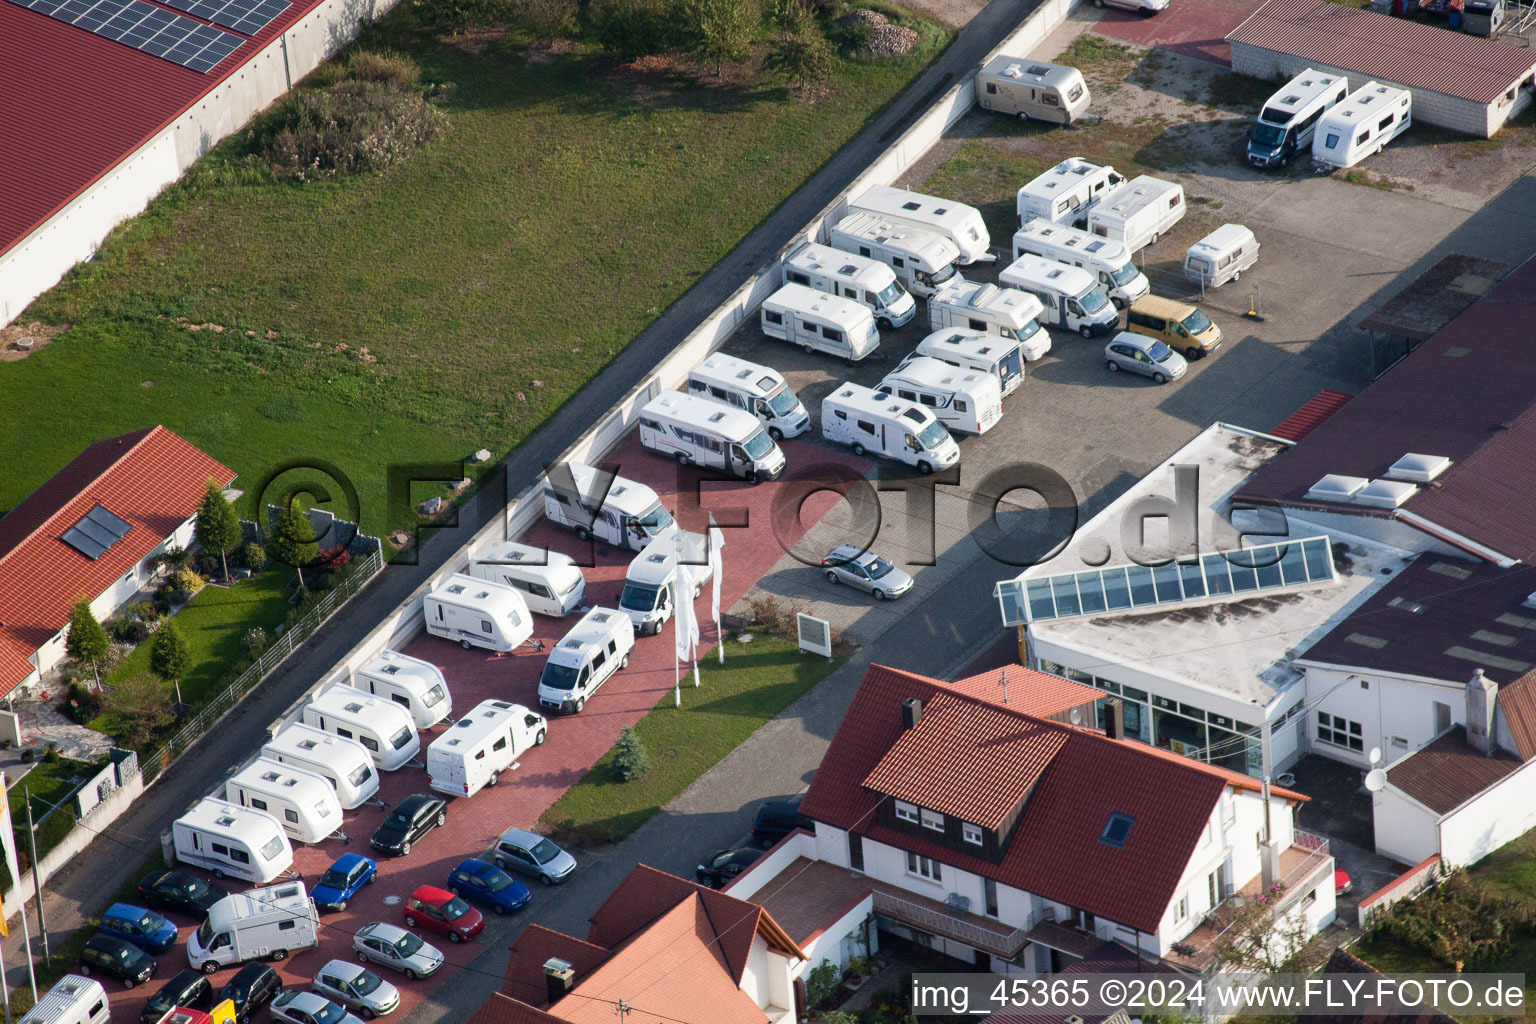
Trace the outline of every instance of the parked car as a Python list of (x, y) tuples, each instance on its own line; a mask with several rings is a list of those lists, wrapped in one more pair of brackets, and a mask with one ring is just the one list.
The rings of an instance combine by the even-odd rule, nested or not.
[(353, 853), (346, 853), (339, 857), (324, 873), (309, 893), (319, 910), (344, 910), (349, 900), (364, 886), (376, 881), (376, 862), (365, 856)]
[(99, 933), (90, 938), (82, 951), (79, 963), (79, 973), (88, 976), (98, 973), (114, 977), (122, 981), (128, 989), (153, 977), (157, 967), (155, 959), (137, 946), (123, 939)]
[(358, 1018), (349, 1013), (340, 1005), (314, 992), (286, 989), (274, 998), (270, 1004), (273, 1016), (277, 1021), (286, 1021), (292, 1024), (361, 1024)]
[(283, 985), (278, 975), (271, 967), (261, 963), (251, 962), (244, 965), (219, 992), (218, 1001), (231, 1000), (234, 1004), (237, 1016), (241, 1024), (246, 1024), (254, 1014), (267, 1005), (283, 990)]
[(765, 850), (796, 829), (814, 830), (814, 822), (800, 813), (799, 808), (804, 794), (797, 794), (784, 801), (768, 801), (759, 806), (752, 830), (753, 837)]
[(1106, 364), (1111, 371), (1126, 370), (1151, 377), (1156, 383), (1162, 384), (1182, 377), (1187, 369), (1186, 360), (1162, 341), (1127, 331), (1121, 331), (1107, 344), (1105, 350)]
[(469, 859), (462, 862), (450, 873), (448, 887), (455, 895), (488, 906), (499, 915), (519, 910), (527, 905), (532, 896), (527, 887), (493, 864), (476, 859)]
[(212, 1008), (215, 1001), (211, 983), (198, 970), (186, 969), (175, 975), (149, 998), (139, 1016), (140, 1024), (157, 1024), (174, 1006), (205, 1011)]
[(178, 928), (159, 913), (145, 908), (123, 903), (114, 903), (105, 910), (100, 919), (100, 933), (125, 940), (152, 954), (162, 954), (176, 942)]
[(139, 883), (137, 889), (140, 899), (149, 906), (184, 914), (200, 919), (206, 916), (211, 907), (230, 894), (224, 887), (211, 884), (185, 872), (174, 870), (157, 870), (145, 876)]
[(353, 948), (359, 960), (366, 964), (379, 964), (400, 972), (411, 980), (433, 976), (446, 960), (443, 953), (416, 935), (397, 926), (381, 922), (373, 922), (358, 930), (354, 935)]
[(451, 942), (458, 943), (471, 939), (484, 928), (484, 918), (462, 899), (447, 891), (431, 886), (419, 886), (404, 905), (403, 918), (408, 927), (419, 927), (446, 935)]
[(326, 963), (316, 974), (311, 985), (314, 991), (368, 1019), (392, 1013), (399, 1006), (400, 994), (397, 988), (364, 967), (338, 959)]
[(509, 828), (498, 838), (495, 848), (494, 860), (498, 867), (536, 877), (545, 885), (552, 885), (566, 880), (578, 865), (575, 858), (545, 837), (523, 829)]
[(1352, 892), (1353, 887), (1351, 878), (1347, 872), (1341, 868), (1336, 868), (1334, 875), (1334, 880), (1336, 892), (1336, 896), (1341, 896)]
[(909, 575), (878, 555), (850, 544), (843, 544), (834, 548), (821, 560), (827, 579), (834, 584), (846, 583), (869, 592), (878, 600), (899, 597), (912, 588), (913, 580)]
[(1102, 8), (1107, 6), (1120, 8), (1137, 13), (1145, 17), (1149, 17), (1167, 9), (1170, 0), (1094, 0), (1097, 7)]
[(382, 851), (404, 855), (409, 854), (413, 844), (433, 830), (446, 824), (446, 804), (443, 798), (432, 794), (418, 793), (407, 797), (392, 811), (371, 838), (371, 846)]
[(696, 868), (696, 876), (699, 882), (714, 888), (719, 888), (738, 875), (762, 856), (764, 851), (755, 847), (743, 847), (718, 852)]

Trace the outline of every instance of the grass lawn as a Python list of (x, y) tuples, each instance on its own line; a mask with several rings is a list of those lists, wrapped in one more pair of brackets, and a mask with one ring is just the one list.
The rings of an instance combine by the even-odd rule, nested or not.
[(580, 781), (559, 798), (543, 816), (542, 825), (588, 843), (615, 842), (628, 835), (763, 725), (816, 685), (842, 663), (800, 653), (793, 642), (759, 633), (749, 646), (729, 639), (723, 668), (713, 652), (701, 664), (701, 686), (695, 690), (685, 677), (681, 710), (675, 709), (669, 693), (636, 726), (650, 756), (651, 772), (640, 779), (619, 783), (612, 774), (613, 751), (606, 753)]

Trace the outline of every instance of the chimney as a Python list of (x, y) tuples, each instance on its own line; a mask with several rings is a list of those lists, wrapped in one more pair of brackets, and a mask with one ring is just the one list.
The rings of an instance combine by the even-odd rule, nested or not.
[(1109, 739), (1118, 741), (1125, 738), (1123, 708), (1121, 700), (1117, 697), (1107, 697), (1104, 704), (1104, 734)]
[(922, 714), (922, 701), (914, 697), (902, 700), (902, 721), (904, 730), (909, 730), (920, 722)]
[(1466, 733), (1468, 745), (1485, 755), (1491, 755), (1495, 751), (1494, 728), (1494, 716), (1498, 690), (1497, 684), (1483, 673), (1483, 669), (1478, 667), (1466, 686)]
[(552, 958), (544, 963), (543, 968), (545, 973), (548, 1001), (552, 1005), (571, 992), (574, 984), (575, 971), (572, 964), (562, 959)]

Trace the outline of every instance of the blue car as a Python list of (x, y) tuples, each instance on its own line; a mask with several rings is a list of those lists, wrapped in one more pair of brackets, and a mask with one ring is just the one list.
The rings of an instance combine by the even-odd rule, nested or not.
[(376, 879), (376, 861), (360, 854), (348, 853), (338, 858), (321, 877), (310, 893), (318, 909), (340, 911), (345, 909), (348, 901), (365, 885), (373, 883)]
[(530, 890), (521, 882), (513, 879), (497, 866), (477, 859), (469, 859), (460, 863), (449, 875), (448, 888), (459, 897), (489, 906), (496, 914), (504, 914), (524, 908), (531, 898)]
[(152, 954), (165, 953), (177, 939), (177, 927), (157, 912), (145, 908), (116, 902), (103, 913), (100, 923), (101, 933), (124, 940)]

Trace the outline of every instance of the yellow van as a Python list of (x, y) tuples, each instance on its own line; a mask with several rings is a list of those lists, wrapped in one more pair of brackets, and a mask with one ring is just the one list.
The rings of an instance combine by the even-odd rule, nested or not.
[(1152, 295), (1139, 298), (1129, 307), (1127, 330), (1160, 340), (1192, 361), (1214, 352), (1222, 343), (1222, 332), (1206, 315), (1195, 306)]

